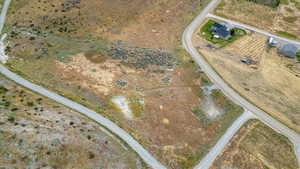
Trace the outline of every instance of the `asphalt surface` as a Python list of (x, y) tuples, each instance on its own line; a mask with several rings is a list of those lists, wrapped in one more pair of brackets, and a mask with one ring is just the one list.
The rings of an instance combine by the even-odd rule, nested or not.
[(232, 124), (230, 128), (228, 128), (225, 134), (220, 138), (216, 144), (205, 157), (201, 160), (199, 164), (194, 167), (194, 169), (209, 169), (217, 157), (222, 151), (224, 149), (231, 139), (235, 134), (248, 120), (253, 119), (256, 117), (251, 113), (246, 111)]
[[(155, 169), (167, 169), (159, 162), (141, 145), (129, 134), (124, 130), (119, 127), (113, 122), (94, 111), (84, 106), (77, 103), (57, 94), (46, 89), (40, 86), (34, 84), (24, 79), (18, 75), (12, 72), (2, 65), (0, 65), (0, 73), (4, 75), (10, 79), (23, 86), (49, 98), (72, 109), (77, 111), (86, 116), (94, 120), (106, 128), (119, 137), (129, 145), (146, 163), (150, 166)], [(5, 0), (0, 17), (0, 31), (1, 33), (4, 25), (6, 16), (11, 0)]]
[(200, 54), (194, 46), (193, 47), (192, 38), (194, 33), (199, 27), (203, 22), (207, 16), (218, 4), (221, 0), (212, 0), (208, 5), (192, 22), (185, 30), (182, 36), (182, 43), (185, 48), (190, 54), (196, 62), (211, 80), (211, 81), (217, 85), (219, 89), (221, 89), (224, 94), (237, 104), (243, 107), (247, 111), (252, 113), (261, 121), (265, 124), (272, 128), (276, 131), (289, 138), (289, 139), (294, 145), (294, 149), (297, 156), (299, 167), (300, 165), (300, 135), (283, 124), (273, 118), (265, 112), (257, 107), (241, 96), (227, 84), (225, 82), (214, 70), (206, 61), (204, 57)]
[(227, 23), (231, 24), (237, 27), (250, 30), (264, 35), (269, 37), (273, 37), (275, 39), (280, 40), (287, 43), (295, 44), (296, 46), (300, 46), (300, 42), (286, 38), (275, 35), (267, 32), (263, 30), (258, 29), (254, 27), (233, 21), (229, 19), (224, 18), (219, 16), (214, 15), (210, 13), (208, 13), (206, 17), (213, 18), (218, 20), (223, 21)]
[(9, 6), (11, 2), (11, 0), (5, 0), (1, 11), (0, 20), (0, 32), (2, 32), (4, 25), (6, 17), (9, 7)]

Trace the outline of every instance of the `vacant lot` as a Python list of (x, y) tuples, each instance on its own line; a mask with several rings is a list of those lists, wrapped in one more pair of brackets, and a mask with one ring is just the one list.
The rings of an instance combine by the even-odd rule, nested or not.
[(108, 117), (129, 132), (160, 160), (170, 168), (190, 168), (197, 163), (242, 111), (238, 106), (234, 105), (234, 113), (230, 113), (231, 107), (216, 104), (221, 113), (213, 119), (201, 120), (206, 118), (206, 112), (195, 115), (193, 109), (202, 110), (201, 100), (205, 98), (200, 87), (211, 83), (193, 62), (188, 54), (178, 47), (182, 31), (187, 23), (205, 6), (206, 1), (180, 0), (153, 0), (149, 1), (137, 0), (126, 2), (120, 0), (114, 1), (102, 0), (82, 1), (78, 0), (52, 1), (42, 1), (36, 0), (30, 1), (21, 0), (14, 1), (10, 10), (5, 30), (9, 35), (8, 39), (9, 45), (7, 51), (11, 57), (7, 66), (24, 77), (58, 92), (99, 112)]
[(286, 138), (265, 125), (258, 121), (250, 121), (243, 127), (239, 131), (222, 153), (215, 161), (211, 169), (221, 169), (225, 168), (240, 169), (264, 169), (268, 168), (277, 169), (297, 169), (299, 168), (296, 157), (293, 150), (293, 146), (291, 142)]
[[(222, 77), (226, 81), (236, 90), (242, 95), (274, 117), (285, 123), (290, 127), (300, 132), (300, 106), (299, 102), (300, 98), (300, 77), (299, 65), (295, 65), (296, 59), (290, 59), (279, 56), (276, 49), (267, 47), (266, 44), (267, 37), (254, 33), (253, 33), (248, 36), (243, 37), (230, 45), (222, 49), (214, 47), (205, 40), (199, 38), (195, 34), (195, 45), (198, 47), (200, 52), (205, 56), (207, 60)], [(249, 65), (245, 64), (240, 61), (241, 58), (249, 58), (255, 61), (257, 64)]]
[(296, 39), (300, 39), (300, 28), (299, 30), (300, 22), (299, 16), (300, 14), (300, 0), (288, 0), (280, 1), (279, 6), (274, 8), (264, 5), (256, 3), (246, 0), (223, 0), (220, 4), (216, 9), (215, 12), (217, 15), (232, 19), (238, 21), (242, 23), (248, 24), (267, 31), (289, 38)]
[(18, 86), (14, 83), (5, 79), (1, 75), (0, 80), (0, 113), (0, 168), (7, 168), (75, 168), (79, 169), (86, 168), (117, 168), (122, 169), (143, 168), (147, 168), (138, 156), (116, 138), (96, 123), (84, 117), (77, 113), (47, 99)]

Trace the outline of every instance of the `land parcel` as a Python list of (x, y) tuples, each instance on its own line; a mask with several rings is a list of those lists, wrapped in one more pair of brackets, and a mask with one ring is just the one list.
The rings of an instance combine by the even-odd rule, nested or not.
[[(277, 48), (268, 48), (267, 43), (268, 37), (255, 33), (249, 33), (229, 45), (222, 48), (219, 48), (196, 34), (194, 36), (194, 43), (200, 52), (207, 60), (210, 64), (228, 84), (244, 97), (257, 106), (295, 130), (300, 131), (300, 115), (299, 117), (300, 106), (299, 102), (300, 98), (300, 71), (295, 59), (290, 59), (279, 56)], [(245, 58), (253, 60), (253, 64), (246, 64), (240, 61)]]
[(193, 114), (192, 109), (200, 104), (202, 98), (200, 86), (207, 85), (208, 79), (198, 68), (187, 53), (178, 46), (182, 31), (188, 22), (205, 6), (206, 1), (198, 1), (186, 0), (182, 2), (178, 0), (158, 1), (135, 0), (131, 2), (103, 0), (81, 1), (73, 0), (34, 1), (20, 0), (12, 3), (8, 16), (5, 30), (8, 34), (8, 46), (7, 51), (11, 58), (7, 64), (13, 71), (34, 82), (44, 86), (91, 108), (108, 117), (131, 134), (164, 164), (170, 168), (190, 168), (196, 164), (223, 133), (239, 114), (222, 113), (208, 125), (203, 123)]

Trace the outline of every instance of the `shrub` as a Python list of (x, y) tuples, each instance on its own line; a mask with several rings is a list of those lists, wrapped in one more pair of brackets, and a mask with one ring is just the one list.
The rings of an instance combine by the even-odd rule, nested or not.
[(5, 88), (6, 87), (0, 86), (0, 94), (4, 94), (9, 90)]
[(300, 51), (298, 52), (297, 52), (296, 56), (298, 61), (300, 62)]
[(278, 7), (280, 3), (280, 0), (247, 0), (249, 1), (260, 4), (268, 6), (274, 8)]

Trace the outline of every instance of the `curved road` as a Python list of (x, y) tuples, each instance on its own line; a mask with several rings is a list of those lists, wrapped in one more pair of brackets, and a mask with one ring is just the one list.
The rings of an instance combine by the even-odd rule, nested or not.
[(237, 104), (241, 106), (246, 110), (253, 113), (258, 119), (278, 132), (288, 137), (290, 141), (294, 144), (294, 148), (298, 161), (300, 167), (300, 135), (283, 124), (273, 118), (265, 112), (254, 105), (241, 96), (235, 91), (227, 84), (225, 82), (214, 70), (206, 61), (204, 57), (200, 55), (196, 48), (193, 46), (192, 39), (194, 33), (205, 19), (209, 12), (211, 12), (218, 4), (221, 0), (212, 0), (208, 5), (193, 21), (185, 30), (182, 37), (182, 41), (183, 45), (197, 63), (201, 68), (216, 85), (222, 90), (225, 95), (233, 100)]
[(81, 113), (86, 116), (94, 120), (118, 136), (124, 141), (135, 151), (139, 154), (139, 155), (147, 164), (155, 169), (166, 169), (166, 167), (164, 166), (159, 162), (146, 150), (130, 135), (124, 130), (119, 127), (114, 123), (96, 112), (86, 107), (79, 104), (59, 95), (44, 88), (40, 86), (34, 84), (26, 80), (12, 72), (6, 68), (2, 65), (0, 65), (0, 72), (4, 75), (6, 76), (10, 79), (32, 90), (53, 100)]
[[(124, 130), (119, 127), (114, 123), (96, 112), (84, 106), (79, 104), (59, 95), (44, 88), (40, 86), (34, 84), (24, 79), (18, 75), (12, 72), (6, 68), (2, 65), (0, 65), (0, 72), (7, 77), (12, 80), (21, 85), (49, 98), (70, 108), (75, 110), (92, 119), (108, 129), (116, 135), (118, 136), (130, 146), (133, 150), (137, 152), (140, 157), (150, 166), (155, 169), (167, 169), (159, 162), (146, 150), (129, 134)], [(1, 34), (4, 25), (6, 16), (11, 0), (5, 0), (0, 17), (0, 32)]]
[(251, 119), (255, 119), (256, 118), (252, 113), (245, 111), (231, 126), (231, 127), (227, 129), (226, 133), (221, 137), (215, 145), (205, 157), (201, 160), (199, 164), (194, 167), (194, 169), (209, 169), (209, 168), (213, 163), (217, 157), (222, 151), (230, 141), (231, 139), (235, 134), (245, 123), (246, 122)]

